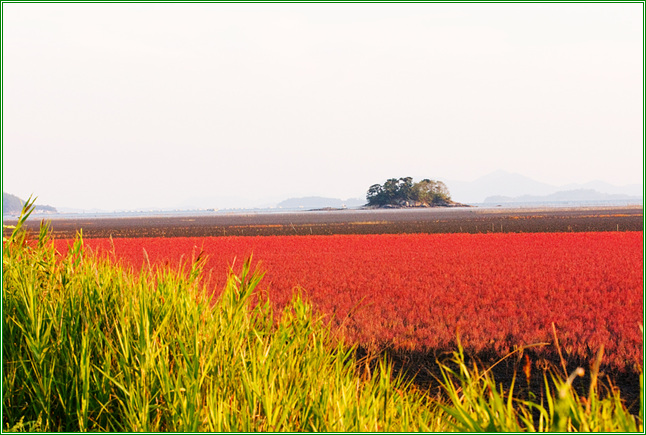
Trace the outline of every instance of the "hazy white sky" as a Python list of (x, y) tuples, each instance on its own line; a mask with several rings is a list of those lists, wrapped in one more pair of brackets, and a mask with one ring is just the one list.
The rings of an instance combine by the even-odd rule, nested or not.
[(47, 4), (3, 4), (3, 190), (25, 198), (34, 192), (42, 203), (62, 207), (117, 209), (176, 206), (199, 197), (213, 197), (213, 208), (267, 202), (297, 196), (364, 197), (368, 187), (392, 177), (410, 176), (470, 181), (500, 168), (555, 185), (600, 180), (618, 185), (643, 182), (643, 4)]

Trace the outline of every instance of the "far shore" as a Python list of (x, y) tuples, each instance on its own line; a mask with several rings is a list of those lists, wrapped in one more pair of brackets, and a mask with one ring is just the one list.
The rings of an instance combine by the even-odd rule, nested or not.
[[(199, 212), (191, 211), (168, 213), (148, 212), (93, 216), (84, 214), (70, 215), (62, 217), (32, 215), (25, 225), (34, 231), (38, 231), (41, 220), (51, 221), (54, 238), (73, 238), (82, 228), (83, 236), (89, 238), (130, 237), (184, 237), (239, 236), (316, 235), (351, 234), (447, 233), (547, 232), (616, 231), (643, 231), (643, 205), (626, 206), (531, 207), (446, 207), (379, 209), (335, 209), (258, 212), (251, 211), (219, 212)], [(6, 225), (15, 224), (17, 218), (9, 219), (5, 216), (2, 221)]]
[[(191, 209), (144, 209), (109, 211), (42, 212), (35, 211), (31, 215), (32, 219), (56, 220), (98, 218), (150, 217), (163, 216), (203, 216), (263, 214), (290, 214), (316, 212), (396, 211), (427, 210), (450, 210), (467, 208), (480, 210), (529, 211), (552, 210), (583, 210), (642, 209), (644, 204), (619, 204), (613, 203), (606, 205), (599, 203), (588, 204), (584, 202), (578, 203), (565, 202), (548, 204), (536, 203), (486, 203), (468, 204), (454, 203), (454, 205), (426, 206), (385, 206), (379, 207), (366, 205), (358, 207), (282, 208), (278, 207), (256, 208), (234, 208), (216, 209), (212, 208), (204, 209), (199, 208)], [(3, 222), (16, 222), (20, 213), (3, 214)]]

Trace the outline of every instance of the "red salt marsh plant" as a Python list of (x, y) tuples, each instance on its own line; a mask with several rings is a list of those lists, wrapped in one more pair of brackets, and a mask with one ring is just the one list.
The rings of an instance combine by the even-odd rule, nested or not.
[[(620, 368), (641, 367), (643, 343), (640, 328), (643, 317), (643, 232), (599, 232), (594, 233), (448, 234), (172, 238), (88, 239), (85, 245), (125, 260), (137, 268), (145, 264), (153, 266), (176, 265), (202, 252), (208, 256), (206, 270), (211, 270), (210, 285), (215, 288), (227, 278), (221, 271), (252, 254), (266, 273), (264, 280), (269, 289), (269, 298), (276, 307), (286, 306), (295, 288), (301, 288), (318, 312), (327, 316), (351, 343), (421, 351), (454, 347), (456, 332), (459, 328), (465, 349), (476, 352), (491, 351), (503, 354), (518, 346), (552, 340), (554, 323), (564, 353), (569, 357), (592, 358), (601, 346), (605, 346), (605, 362)], [(62, 250), (69, 242), (57, 241)]]

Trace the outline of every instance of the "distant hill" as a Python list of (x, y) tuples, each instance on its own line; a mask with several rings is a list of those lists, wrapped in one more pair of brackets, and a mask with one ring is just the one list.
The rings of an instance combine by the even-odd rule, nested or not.
[(329, 208), (358, 207), (363, 205), (367, 202), (361, 199), (355, 198), (344, 200), (336, 198), (331, 198), (315, 196), (310, 197), (290, 198), (277, 204), (277, 207), (282, 208), (300, 208), (309, 209), (324, 208), (331, 207)]
[(21, 211), (24, 201), (17, 197), (18, 196), (13, 195), (3, 192), (2, 207), (3, 211), (3, 215), (8, 214), (17, 214)]
[[(19, 215), (23, 207), (25, 201), (18, 197), (9, 193), (3, 192), (2, 207), (3, 215)], [(34, 212), (39, 213), (57, 213), (56, 208), (48, 205), (36, 205)]]
[(525, 195), (513, 197), (505, 196), (489, 196), (483, 201), (487, 203), (531, 202), (544, 202), (567, 201), (641, 201), (643, 197), (627, 195), (603, 193), (593, 189), (576, 189), (574, 190), (559, 191), (548, 195)]

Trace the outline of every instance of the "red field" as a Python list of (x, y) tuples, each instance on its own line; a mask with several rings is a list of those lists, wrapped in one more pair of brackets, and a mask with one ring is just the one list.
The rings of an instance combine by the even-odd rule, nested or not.
[[(425, 234), (244, 237), (158, 238), (114, 239), (114, 254), (137, 268), (146, 262), (144, 249), (151, 264), (177, 266), (183, 257), (186, 262), (203, 250), (209, 257), (206, 270), (212, 269), (211, 286), (222, 287), (229, 264), (239, 264), (253, 253), (254, 262), (266, 273), (263, 281), (273, 303), (279, 307), (289, 300), (295, 287), (300, 286), (320, 313), (330, 316), (349, 341), (366, 345), (370, 343), (420, 351), (448, 348), (454, 342), (458, 326), (463, 344), (468, 350), (506, 352), (515, 346), (552, 340), (552, 321), (555, 325), (563, 351), (570, 357), (590, 358), (601, 345), (605, 345), (605, 361), (619, 368), (642, 366), (643, 278), (643, 232), (596, 232), (588, 233)], [(85, 239), (85, 246), (104, 251), (113, 251), (109, 239)], [(69, 241), (56, 240), (62, 251)]]

